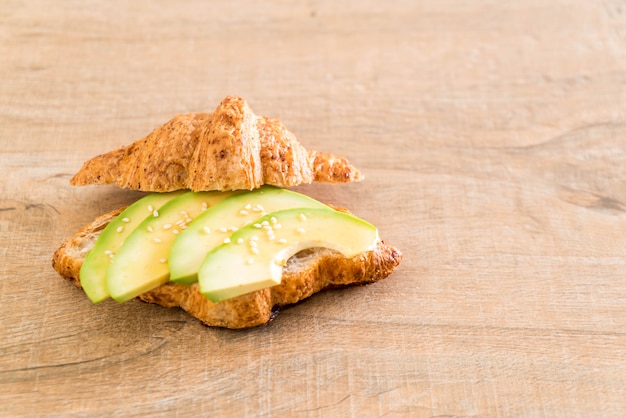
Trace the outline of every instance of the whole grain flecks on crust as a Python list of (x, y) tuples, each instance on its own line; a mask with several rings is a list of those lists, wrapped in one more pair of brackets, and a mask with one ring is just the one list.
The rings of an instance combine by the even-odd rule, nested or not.
[[(375, 249), (351, 258), (346, 258), (332, 250), (317, 248), (306, 250), (289, 259), (283, 270), (281, 284), (265, 289), (216, 303), (211, 302), (199, 292), (197, 285), (188, 286), (169, 282), (139, 296), (145, 302), (154, 303), (167, 307), (180, 307), (206, 325), (236, 329), (253, 327), (267, 323), (272, 317), (272, 313), (275, 308), (296, 303), (326, 288), (372, 283), (388, 277), (400, 263), (402, 255), (396, 248), (380, 241)], [(121, 209), (99, 217), (81, 230), (57, 249), (53, 257), (53, 267), (62, 276), (80, 288), (80, 279), (79, 274), (83, 259), (96, 242), (98, 236), (107, 223), (120, 213)]]
[(252, 190), (264, 184), (287, 187), (316, 182), (343, 183), (362, 180), (361, 174), (347, 159), (331, 154), (305, 149), (294, 135), (277, 119), (256, 115), (243, 98), (228, 95), (219, 105), (213, 113), (195, 113), (178, 115), (145, 137), (127, 146), (116, 149), (87, 161), (71, 180), (72, 185), (105, 184), (116, 184), (123, 188), (145, 191), (162, 192), (184, 189), (196, 191), (217, 190)]

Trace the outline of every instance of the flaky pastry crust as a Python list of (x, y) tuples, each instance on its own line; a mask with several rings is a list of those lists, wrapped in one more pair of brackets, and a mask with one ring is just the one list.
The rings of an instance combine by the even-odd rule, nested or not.
[(287, 187), (316, 182), (343, 183), (362, 180), (360, 172), (345, 158), (304, 148), (295, 136), (277, 119), (256, 115), (243, 98), (228, 95), (219, 105), (213, 113), (195, 113), (178, 115), (143, 138), (130, 145), (116, 149), (88, 160), (69, 182), (73, 185), (106, 184), (116, 184), (123, 188), (155, 192), (164, 192), (182, 189), (197, 191), (220, 190), (252, 190), (264, 184)]

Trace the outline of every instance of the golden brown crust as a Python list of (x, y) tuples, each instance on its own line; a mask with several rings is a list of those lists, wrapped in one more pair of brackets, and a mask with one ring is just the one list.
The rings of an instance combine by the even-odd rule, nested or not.
[(115, 183), (121, 187), (136, 190), (168, 191), (184, 189), (189, 181), (188, 174), (189, 166), (199, 141), (199, 132), (211, 119), (211, 114), (204, 113), (178, 115), (164, 125), (156, 129), (143, 139), (139, 140), (128, 146), (122, 147), (88, 160), (69, 182), (74, 185), (101, 184), (108, 184)]
[(205, 190), (220, 190), (251, 189), (258, 188), (261, 184), (261, 169), (259, 155), (260, 144), (255, 115), (243, 99), (227, 97), (220, 104), (214, 113), (210, 123), (205, 124), (200, 132), (200, 138), (192, 159), (190, 163), (190, 180), (186, 187), (196, 191)]
[(145, 302), (158, 304), (167, 307), (179, 307), (206, 325), (234, 329), (249, 328), (267, 323), (271, 319), (272, 307), (270, 303), (269, 289), (261, 290), (217, 303), (213, 303), (201, 294), (197, 284), (189, 286), (169, 282), (139, 296), (139, 299)]
[(260, 154), (263, 171), (263, 177), (266, 183), (286, 187), (295, 186), (304, 183), (310, 183), (315, 179), (308, 151), (299, 143), (294, 134), (287, 130), (283, 124), (277, 119), (260, 116), (257, 125), (262, 145)]
[(52, 264), (53, 268), (62, 276), (80, 288), (79, 273), (84, 258), (88, 251), (92, 249), (95, 242), (100, 233), (110, 221), (122, 212), (124, 208), (121, 208), (100, 216), (77, 232), (73, 237), (67, 240), (57, 249), (53, 255)]
[[(284, 268), (281, 284), (273, 287), (244, 295), (217, 303), (212, 303), (199, 292), (197, 285), (189, 286), (181, 285), (169, 282), (138, 297), (145, 302), (154, 303), (167, 307), (180, 307), (206, 325), (236, 329), (252, 327), (267, 323), (271, 319), (274, 308), (296, 303), (324, 289), (341, 286), (371, 283), (388, 277), (400, 263), (402, 255), (398, 250), (381, 241), (374, 250), (351, 258), (346, 258), (332, 250), (324, 249), (312, 249), (304, 251), (291, 258)], [(120, 213), (121, 209), (99, 217), (58, 248), (53, 257), (53, 268), (64, 277), (80, 288), (79, 274), (84, 256), (93, 246), (98, 235), (108, 222)]]
[(188, 174), (190, 161), (198, 144), (199, 137), (198, 133), (211, 118), (211, 114), (205, 113), (179, 115), (175, 117), (160, 128), (155, 130), (142, 140), (137, 141), (126, 148), (126, 152), (118, 170), (117, 184), (125, 188), (136, 190), (170, 191), (186, 187), (172, 187), (172, 185), (186, 185), (189, 180)]
[(400, 263), (402, 255), (397, 249), (380, 241), (374, 250), (356, 256), (348, 259), (339, 253), (329, 249), (318, 248), (304, 251), (294, 256), (284, 268), (281, 284), (271, 288), (272, 302), (274, 306), (282, 306), (296, 303), (326, 288), (372, 283), (388, 277)]
[(163, 192), (184, 189), (197, 191), (214, 190), (252, 190), (264, 184), (287, 187), (314, 182), (342, 183), (361, 180), (361, 174), (345, 158), (315, 151), (307, 151), (284, 125), (276, 119), (255, 115), (245, 100), (239, 97), (231, 96), (224, 98), (213, 114), (203, 113), (179, 115), (153, 131), (148, 136), (129, 145), (98, 156), (86, 162), (70, 181), (72, 185), (106, 184), (114, 183), (123, 188), (146, 191)]
[(310, 157), (313, 162), (314, 182), (343, 183), (361, 181), (363, 178), (360, 172), (353, 167), (345, 158), (331, 154), (314, 151), (310, 151)]

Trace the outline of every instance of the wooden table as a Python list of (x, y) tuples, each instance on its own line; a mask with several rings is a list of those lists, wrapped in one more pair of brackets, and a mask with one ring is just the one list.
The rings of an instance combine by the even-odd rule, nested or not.
[[(8, 1), (0, 2), (0, 248), (3, 259), (0, 284), (0, 415), (5, 416), (369, 416), (626, 416), (626, 5), (621, 1), (453, 1), (269, 2), (265, 4), (239, 1)], [(244, 96), (257, 113), (280, 118), (307, 147), (347, 156), (367, 177), (362, 183), (336, 186), (316, 185), (298, 188), (314, 197), (347, 207), (377, 225), (383, 238), (403, 250), (404, 262), (393, 276), (375, 285), (320, 294), (283, 312), (267, 326), (240, 332), (205, 327), (181, 311), (137, 302), (92, 305), (82, 292), (61, 279), (50, 267), (54, 249), (92, 218), (136, 199), (138, 195), (112, 186), (72, 187), (67, 182), (85, 159), (140, 138), (177, 113), (211, 111), (228, 93)]]

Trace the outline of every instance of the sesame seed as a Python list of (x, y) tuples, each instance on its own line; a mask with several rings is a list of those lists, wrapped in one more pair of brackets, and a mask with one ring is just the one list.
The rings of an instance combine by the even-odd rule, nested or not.
[(271, 217), (270, 221), (272, 224), (276, 224), (277, 222), (277, 221), (276, 217)]
[(255, 223), (253, 226), (258, 229), (262, 228), (262, 225), (259, 223)]
[(251, 258), (250, 257), (247, 261), (247, 265), (248, 264), (250, 265), (254, 263), (254, 260)]
[(253, 254), (259, 254), (259, 249), (256, 247), (251, 247), (250, 249)]
[(156, 217), (158, 217), (159, 216), (159, 212), (156, 210), (153, 211), (153, 216)]
[(120, 225), (117, 229), (117, 232), (120, 233), (122, 232), (124, 228), (121, 226)]
[(153, 232), (153, 228), (152, 226), (148, 226), (147, 229), (148, 232)]
[(149, 212), (153, 212), (154, 211), (154, 207), (152, 205), (148, 205), (147, 209)]
[(300, 234), (303, 234), (307, 231), (303, 228), (298, 228), (297, 227), (296, 232)]
[(160, 243), (163, 241), (159, 238), (155, 237), (154, 239), (153, 237), (153, 241), (156, 243)]
[(252, 241), (252, 239), (249, 243), (250, 247), (257, 247), (258, 243), (257, 245), (257, 241)]
[(238, 229), (237, 227), (233, 226), (232, 226), (228, 228), (228, 231), (232, 232), (236, 232)]
[(264, 221), (260, 224), (263, 226), (265, 226), (263, 227), (269, 226), (269, 222), (268, 221)]
[(163, 229), (165, 229), (166, 230), (171, 228), (172, 226), (172, 224), (168, 223), (163, 225)]
[(231, 239), (228, 237), (224, 239), (223, 242), (225, 244), (231, 243)]
[(128, 217), (124, 217), (123, 219), (122, 217), (122, 221), (126, 223), (130, 222), (130, 219)]
[(304, 213), (300, 213), (299, 215), (299, 219), (302, 221), (306, 221), (307, 219), (306, 215)]
[(282, 225), (280, 223), (276, 223), (273, 227), (274, 229), (278, 229), (282, 228)]
[(167, 261), (167, 259), (166, 258), (162, 258), (158, 261), (161, 263), (166, 263)]
[(208, 226), (204, 226), (203, 230), (208, 234), (212, 233), (211, 232), (210, 228)]
[(246, 210), (242, 210), (238, 213), (243, 216), (249, 215), (249, 212)]
[(184, 211), (180, 211), (180, 215), (181, 214), (183, 218), (187, 218), (189, 217), (187, 212), (183, 210)]
[(250, 204), (246, 204), (244, 208), (244, 209), (249, 210), (251, 209), (251, 205)]
[(220, 232), (225, 233), (228, 231), (226, 227), (220, 227), (219, 230)]
[(179, 234), (179, 230), (175, 229), (171, 232), (174, 232), (172, 233), (176, 235)]
[(277, 242), (281, 244), (286, 244), (287, 242), (288, 241), (284, 238), (282, 238), (277, 241)]
[(104, 251), (104, 254), (108, 255), (112, 255), (113, 254), (112, 250), (108, 249)]
[(252, 241), (258, 241), (259, 237), (255, 235), (256, 236), (253, 236), (249, 239)]
[(192, 222), (192, 218), (187, 217), (185, 220), (185, 224), (186, 223), (188, 224)]
[(114, 254), (109, 254), (110, 261), (111, 260), (115, 259), (114, 258)]
[(238, 238), (237, 240), (237, 244), (243, 244), (244, 241), (243, 238)]

